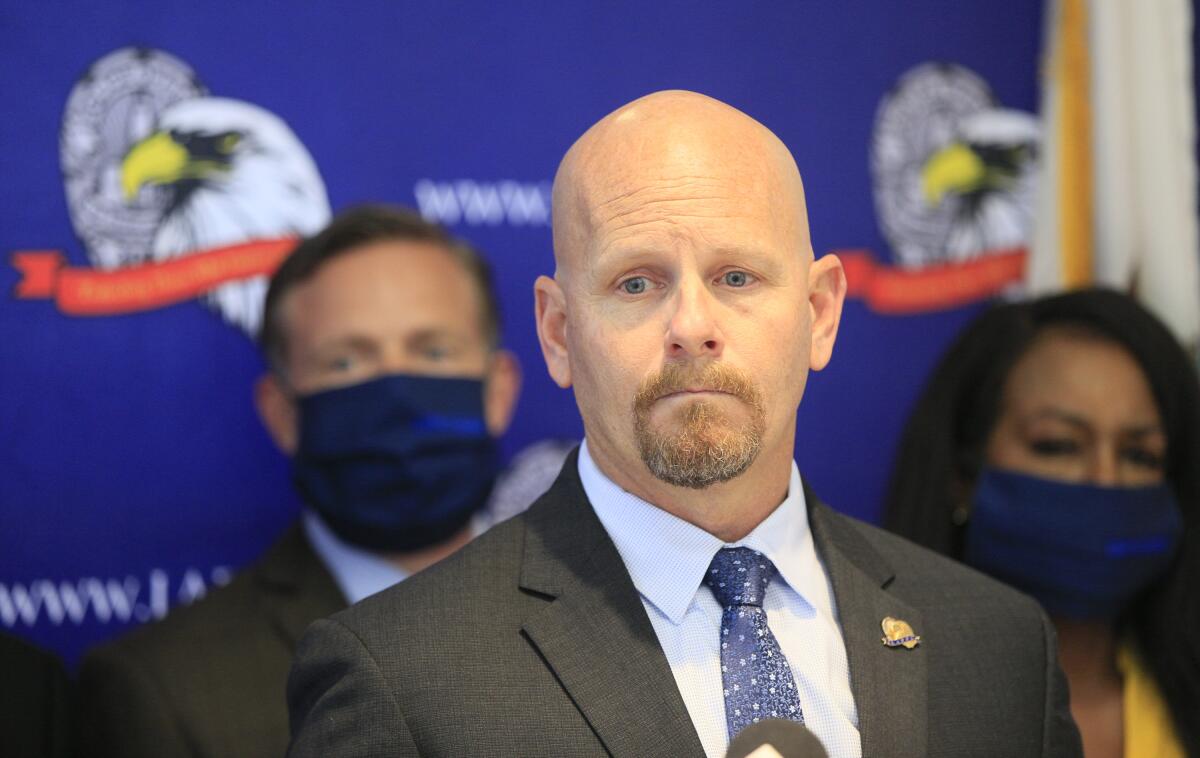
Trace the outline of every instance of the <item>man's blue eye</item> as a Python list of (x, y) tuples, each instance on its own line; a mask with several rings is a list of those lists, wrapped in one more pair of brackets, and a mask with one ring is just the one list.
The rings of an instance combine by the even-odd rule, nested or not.
[(742, 287), (746, 285), (748, 280), (747, 273), (740, 271), (730, 271), (724, 275), (724, 279), (727, 285), (734, 287)]
[(622, 289), (628, 294), (634, 295), (641, 294), (647, 289), (647, 280), (643, 277), (634, 277), (625, 281), (621, 285)]

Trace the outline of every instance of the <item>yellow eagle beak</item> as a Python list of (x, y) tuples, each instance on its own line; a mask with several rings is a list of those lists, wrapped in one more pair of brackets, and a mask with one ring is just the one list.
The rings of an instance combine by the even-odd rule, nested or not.
[(177, 181), (185, 175), (189, 160), (189, 152), (166, 132), (156, 132), (132, 147), (122, 162), (121, 173), (121, 181), (123, 193), (126, 203), (131, 202), (137, 195), (141, 187), (147, 184), (163, 184)]
[(922, 192), (927, 206), (933, 208), (938, 207), (945, 195), (952, 191), (962, 193), (976, 189), (983, 185), (987, 169), (982, 159), (964, 143), (955, 142), (934, 153), (926, 162), (922, 170)]

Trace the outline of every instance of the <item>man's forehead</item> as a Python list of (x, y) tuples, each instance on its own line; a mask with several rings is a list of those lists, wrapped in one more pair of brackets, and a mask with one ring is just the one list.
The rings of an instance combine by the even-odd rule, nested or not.
[(374, 285), (426, 287), (433, 283), (458, 289), (471, 284), (471, 274), (453, 252), (440, 242), (422, 239), (382, 238), (345, 249), (332, 256), (318, 267), (303, 281), (297, 283), (294, 291), (352, 296), (361, 289)]
[(745, 114), (721, 102), (695, 93), (673, 91), (651, 94), (612, 112), (590, 129), (571, 147), (559, 168), (554, 187), (554, 236), (556, 257), (561, 267), (564, 255), (578, 254), (604, 220), (620, 214), (645, 209), (664, 197), (685, 196), (716, 202), (735, 202), (758, 216), (792, 215), (803, 235), (807, 236), (802, 181), (788, 149), (769, 130)]
[(337, 331), (347, 323), (356, 324), (365, 320), (402, 325), (437, 319), (449, 326), (465, 325), (476, 326), (482, 309), (482, 296), (463, 262), (441, 243), (422, 240), (380, 240), (346, 250), (329, 260), (285, 295), (281, 303), (283, 322), (289, 326), (302, 325), (315, 333)]
[(560, 179), (581, 184), (586, 190), (590, 185), (626, 181), (650, 174), (686, 173), (692, 170), (719, 176), (778, 172), (780, 162), (795, 171), (789, 152), (770, 131), (744, 113), (713, 99), (693, 93), (665, 92), (641, 98), (607, 116), (586, 132), (568, 152), (560, 169)]

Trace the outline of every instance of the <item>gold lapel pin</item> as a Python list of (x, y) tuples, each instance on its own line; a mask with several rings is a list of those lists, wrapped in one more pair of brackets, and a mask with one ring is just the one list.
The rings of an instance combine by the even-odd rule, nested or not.
[(881, 625), (884, 636), (881, 641), (885, 646), (893, 648), (902, 646), (908, 649), (913, 649), (920, 644), (921, 639), (907, 622), (889, 616), (882, 620)]

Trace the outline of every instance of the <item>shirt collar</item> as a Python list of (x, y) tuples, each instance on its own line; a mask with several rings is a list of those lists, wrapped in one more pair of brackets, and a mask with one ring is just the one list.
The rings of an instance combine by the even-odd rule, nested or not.
[(317, 514), (307, 509), (302, 514), (303, 527), (312, 547), (332, 575), (350, 605), (408, 578), (408, 573), (379, 555), (368, 550), (349, 544), (333, 533)]
[(580, 449), (578, 468), (584, 490), (595, 512), (617, 548), (639, 593), (675, 624), (680, 624), (700, 586), (704, 575), (717, 551), (724, 547), (744, 546), (760, 551), (774, 563), (780, 576), (808, 603), (822, 606), (820, 592), (810, 591), (816, 581), (824, 582), (824, 577), (810, 577), (803, 556), (812, 549), (805, 499), (797, 467), (793, 461), (788, 493), (784, 501), (745, 538), (735, 543), (727, 544), (717, 537), (623, 490), (600, 471), (591, 456), (585, 439)]

